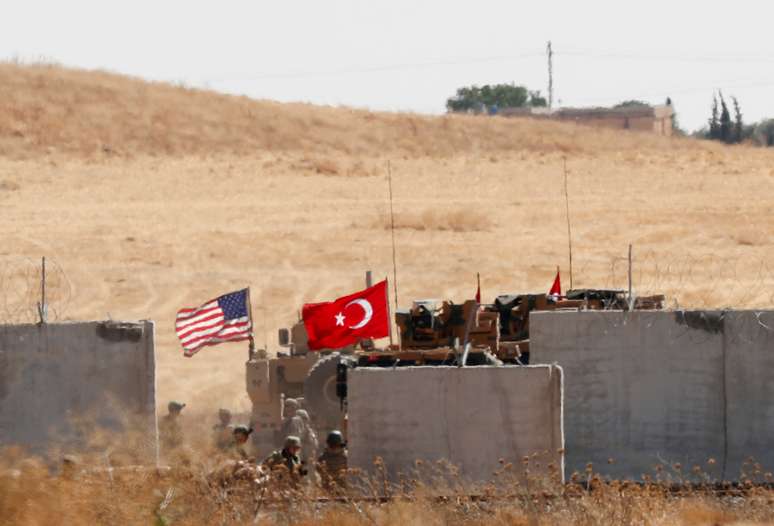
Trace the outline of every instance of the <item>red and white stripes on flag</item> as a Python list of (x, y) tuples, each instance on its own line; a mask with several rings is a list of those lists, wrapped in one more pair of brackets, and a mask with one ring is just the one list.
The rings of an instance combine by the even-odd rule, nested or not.
[(203, 347), (221, 343), (247, 340), (252, 337), (252, 322), (250, 318), (249, 297), (247, 288), (239, 291), (226, 294), (208, 302), (197, 308), (182, 308), (177, 314), (175, 326), (177, 335), (184, 350), (184, 355), (190, 357)]

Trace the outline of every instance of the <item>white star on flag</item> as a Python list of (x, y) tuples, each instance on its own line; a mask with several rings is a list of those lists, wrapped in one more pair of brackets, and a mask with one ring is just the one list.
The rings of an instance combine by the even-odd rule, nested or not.
[(336, 325), (339, 326), (344, 326), (344, 322), (345, 316), (340, 312), (335, 316), (336, 320)]

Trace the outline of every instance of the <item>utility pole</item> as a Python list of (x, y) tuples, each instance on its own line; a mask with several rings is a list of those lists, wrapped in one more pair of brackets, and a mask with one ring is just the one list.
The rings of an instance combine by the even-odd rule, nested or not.
[(547, 46), (548, 68), (548, 107), (549, 111), (552, 111), (553, 105), (553, 56), (552, 45), (551, 41), (548, 41)]

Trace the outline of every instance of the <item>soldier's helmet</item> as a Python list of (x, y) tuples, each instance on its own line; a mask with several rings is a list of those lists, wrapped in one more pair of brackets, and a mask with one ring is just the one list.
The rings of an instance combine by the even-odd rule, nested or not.
[(342, 446), (344, 442), (343, 436), (341, 432), (337, 430), (332, 430), (328, 435), (326, 441), (327, 445), (331, 447)]
[(253, 432), (253, 429), (244, 425), (239, 425), (234, 427), (233, 432), (234, 435), (241, 434), (248, 436)]
[(222, 408), (218, 410), (218, 415), (221, 421), (227, 421), (231, 419), (231, 413), (228, 409)]
[(293, 398), (287, 398), (284, 400), (284, 404), (285, 408), (290, 409), (297, 409), (299, 408), (299, 404), (297, 400)]
[(309, 415), (307, 411), (303, 409), (298, 409), (295, 416), (299, 416), (305, 423), (309, 423), (310, 419)]
[(299, 437), (291, 435), (290, 435), (286, 437), (284, 446), (286, 449), (292, 447), (301, 447), (301, 441)]
[(187, 404), (176, 401), (170, 401), (168, 404), (168, 411), (171, 413), (178, 413), (182, 411), (182, 410), (186, 405)]

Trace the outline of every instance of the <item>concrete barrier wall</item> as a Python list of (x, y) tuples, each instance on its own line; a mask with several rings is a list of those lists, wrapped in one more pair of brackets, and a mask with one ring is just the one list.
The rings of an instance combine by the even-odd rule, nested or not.
[(391, 480), (398, 481), (401, 474), (411, 474), (418, 459), (430, 463), (444, 459), (459, 467), (461, 478), (467, 482), (491, 481), (493, 472), (500, 467), (499, 458), (521, 467), (521, 459), (526, 455), (540, 452), (543, 469), (549, 461), (561, 469), (562, 457), (559, 451), (563, 446), (562, 423), (562, 370), (552, 366), (524, 367), (448, 367), (358, 368), (350, 371), (348, 379), (349, 466), (374, 474), (374, 459), (379, 457), (383, 459)]
[(726, 329), (724, 333), (726, 352), (726, 383), (727, 403), (726, 422), (728, 438), (727, 478), (737, 479), (740, 468), (748, 457), (752, 457), (762, 464), (766, 471), (774, 471), (774, 449), (771, 442), (774, 437), (774, 312), (748, 312), (726, 313)]
[[(156, 440), (154, 326), (151, 321), (136, 323), (108, 322), (59, 323), (42, 325), (0, 325), (0, 446), (19, 444), (36, 453), (46, 454), (53, 449), (74, 452), (88, 449), (87, 445), (99, 429), (121, 431), (130, 426), (133, 433), (144, 445), (139, 460), (155, 462), (157, 455)], [(114, 444), (112, 449), (118, 449), (122, 444)]]
[(565, 372), (565, 407), (566, 467), (568, 473), (584, 470), (587, 462), (593, 462), (595, 470), (614, 477), (640, 479), (643, 474), (653, 475), (654, 465), (679, 462), (686, 470), (697, 464), (712, 477), (720, 479), (737, 479), (744, 459), (752, 456), (774, 470), (774, 451), (766, 445), (774, 431), (774, 382), (774, 313), (741, 311), (727, 312), (635, 312), (598, 311), (594, 312), (539, 312), (530, 317), (531, 363), (558, 363)]

